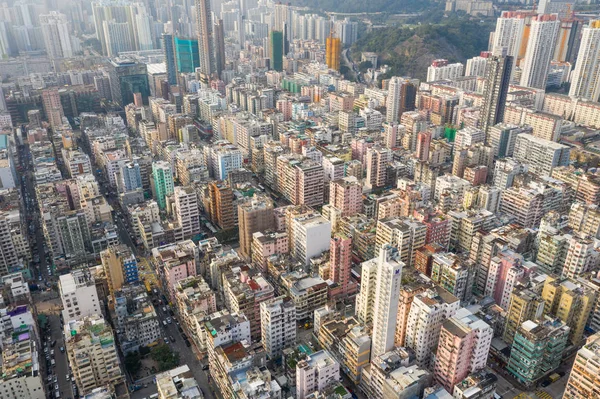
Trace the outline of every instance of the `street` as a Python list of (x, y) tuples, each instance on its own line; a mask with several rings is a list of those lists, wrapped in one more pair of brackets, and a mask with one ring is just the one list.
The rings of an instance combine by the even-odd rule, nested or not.
[[(59, 316), (56, 314), (48, 314), (48, 322), (49, 322), (52, 341), (56, 341), (55, 347), (49, 349), (54, 351), (54, 356), (56, 364), (51, 368), (53, 375), (57, 375), (59, 387), (61, 393), (61, 397), (68, 398), (73, 398), (72, 386), (72, 382), (66, 380), (66, 376), (69, 372), (68, 362), (66, 352), (64, 353), (60, 352), (60, 347), (65, 347)], [(54, 381), (53, 383), (50, 392), (54, 392)]]

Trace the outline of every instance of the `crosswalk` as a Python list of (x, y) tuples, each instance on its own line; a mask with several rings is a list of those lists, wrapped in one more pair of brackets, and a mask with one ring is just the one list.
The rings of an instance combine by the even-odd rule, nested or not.
[(554, 399), (550, 394), (542, 390), (539, 390), (535, 393), (539, 399)]

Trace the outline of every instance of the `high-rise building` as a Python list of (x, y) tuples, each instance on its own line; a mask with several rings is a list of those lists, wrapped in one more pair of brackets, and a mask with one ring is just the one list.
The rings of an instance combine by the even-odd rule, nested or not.
[(104, 41), (106, 45), (107, 52), (107, 56), (112, 57), (117, 57), (120, 52), (132, 51), (135, 50), (135, 46), (134, 39), (132, 35), (131, 26), (130, 22), (117, 22), (114, 20), (109, 20), (103, 21), (103, 28), (105, 39)]
[(227, 183), (222, 181), (211, 181), (208, 186), (208, 201), (209, 199), (208, 213), (209, 219), (219, 227), (225, 230), (235, 228), (236, 222), (234, 213), (235, 211), (233, 204), (233, 191)]
[(150, 89), (146, 64), (125, 58), (111, 59), (108, 68), (112, 100), (123, 107), (134, 102), (134, 93), (140, 93), (144, 104), (148, 104), (148, 98), (150, 95)]
[(596, 333), (588, 338), (585, 345), (578, 351), (564, 392), (563, 399), (587, 399), (597, 397), (600, 391), (600, 333)]
[(450, 318), (460, 309), (460, 300), (439, 286), (433, 289), (429, 289), (415, 296), (411, 305), (408, 317), (406, 332), (406, 338), (405, 345), (415, 351), (416, 359), (417, 363), (422, 367), (427, 367), (431, 359), (432, 351), (438, 344), (439, 334), (443, 320)]
[(139, 281), (138, 268), (136, 257), (126, 245), (121, 245), (110, 247), (100, 253), (100, 257), (107, 281), (110, 294), (112, 295), (126, 284), (131, 284)]
[(366, 159), (366, 186), (373, 188), (383, 187), (386, 185), (387, 173), (387, 163), (392, 160), (392, 154), (390, 150), (386, 148), (376, 147), (372, 147), (367, 150)]
[[(129, 44), (133, 43), (134, 31), (134, 24), (130, 23), (131, 19), (131, 12), (128, 3), (122, 2), (115, 0), (102, 0), (92, 3), (92, 10), (94, 21), (96, 37), (100, 42), (102, 47), (102, 51), (104, 55), (110, 55), (110, 44), (106, 39), (112, 35), (107, 30), (108, 26), (118, 27), (120, 29), (127, 29), (127, 33), (120, 31), (123, 40), (129, 40)], [(116, 31), (113, 31), (113, 38), (117, 39)], [(125, 24), (123, 25), (115, 25), (117, 24)]]
[(182, 230), (183, 238), (185, 239), (189, 239), (200, 233), (200, 220), (198, 199), (196, 191), (192, 187), (188, 186), (181, 187), (179, 186), (174, 188), (173, 198), (174, 196), (173, 212)]
[(467, 377), (470, 373), (479, 371), (486, 366), (489, 351), (494, 334), (493, 330), (489, 325), (466, 309), (461, 307), (453, 317), (443, 322), (440, 333), (434, 367), (434, 379), (451, 393), (455, 385)]
[(575, 280), (563, 278), (558, 278), (554, 276), (548, 276), (545, 281), (542, 292), (542, 297), (545, 302), (544, 310), (544, 314), (550, 315), (562, 321), (570, 328), (569, 337), (569, 341), (575, 345), (579, 345), (582, 340), (587, 321), (593, 309), (596, 298), (596, 291), (584, 285), (578, 284)]
[[(7, 321), (10, 327), (10, 333), (5, 332), (3, 339), (3, 354), (0, 364), (4, 374), (0, 380), (0, 397), (7, 399), (42, 399), (46, 397), (44, 386), (45, 382), (38, 368), (39, 342), (36, 334), (35, 321), (18, 323), (16, 319), (22, 321), (27, 313), (31, 314), (24, 305), (25, 312), (19, 311), (21, 314), (13, 316), (12, 324), (10, 316)], [(8, 312), (14, 314), (20, 307)]]
[(154, 184), (154, 188), (156, 196), (156, 201), (162, 210), (166, 209), (166, 197), (174, 193), (174, 188), (173, 173), (171, 169), (171, 165), (167, 162), (163, 161), (157, 161), (152, 163), (152, 173)]
[(545, 89), (550, 66), (554, 52), (560, 26), (560, 22), (557, 15), (547, 15), (541, 14), (532, 18), (526, 54), (520, 69), (522, 69), (520, 83), (521, 86), (541, 89)]
[(393, 76), (388, 83), (388, 95), (386, 105), (386, 121), (389, 123), (398, 122), (404, 112), (413, 111), (415, 108), (416, 97), (418, 82), (413, 79), (409, 79)]
[(68, 274), (60, 276), (59, 283), (59, 291), (63, 305), (63, 318), (66, 323), (71, 320), (80, 320), (87, 316), (98, 315), (102, 315), (102, 309), (99, 301), (94, 279), (85, 269), (77, 269)]
[(135, 190), (143, 187), (140, 167), (137, 162), (129, 162), (122, 166), (120, 173), (122, 190), (126, 192)]
[(195, 0), (196, 16), (196, 24), (198, 39), (199, 53), (200, 67), (199, 69), (203, 80), (207, 81), (216, 70), (216, 66), (214, 48), (213, 27), (211, 11), (211, 4), (210, 0)]
[(504, 112), (509, 85), (511, 77), (513, 61), (512, 56), (501, 56), (495, 55), (487, 59), (484, 91), (483, 95), (484, 99), (483, 107), (480, 116), (481, 129), (485, 132), (487, 137), (490, 133), (490, 129), (497, 124), (504, 120)]
[(165, 62), (167, 74), (167, 81), (169, 85), (173, 86), (177, 85), (177, 75), (175, 50), (174, 39), (172, 34), (167, 33), (163, 33), (161, 37), (161, 42), (163, 53), (165, 58)]
[[(214, 25), (214, 37), (215, 65), (217, 77), (221, 78), (221, 74), (223, 70), (225, 70), (226, 63), (225, 44), (225, 34), (224, 23), (222, 19), (217, 19)], [(242, 48), (245, 42), (244, 35), (244, 28), (239, 29), (240, 37), (239, 41)], [(244, 24), (243, 20), (239, 19), (238, 23)]]
[(530, 172), (542, 176), (551, 176), (554, 168), (561, 166), (568, 166), (570, 157), (570, 147), (554, 142), (533, 136), (529, 134), (518, 134), (515, 144), (514, 159), (519, 162), (528, 165)]
[(257, 195), (246, 200), (238, 205), (238, 220), (240, 248), (240, 255), (248, 258), (252, 258), (252, 241), (254, 233), (274, 229), (275, 222), (273, 211), (273, 203), (271, 199), (265, 195)]
[(378, 267), (376, 280), (373, 313), (373, 339), (371, 351), (371, 358), (384, 354), (394, 348), (397, 313), (401, 284), (403, 263), (400, 259), (397, 249), (389, 245), (386, 245), (381, 248), (378, 259)]
[(576, 64), (571, 77), (571, 84), (569, 92), (569, 96), (574, 97), (580, 97), (592, 101), (600, 101), (600, 20), (590, 21), (589, 26), (584, 28)]
[(520, 55), (523, 40), (525, 36), (527, 17), (526, 13), (510, 11), (503, 11), (501, 15), (497, 20), (496, 27), (491, 45), (490, 51), (495, 54), (502, 54), (505, 50), (507, 55), (513, 57), (513, 66), (510, 70), (514, 70), (514, 64)]
[(271, 68), (276, 71), (282, 71), (283, 69), (284, 40), (283, 33), (282, 31), (273, 30), (270, 34), (270, 58), (272, 63)]
[(340, 375), (340, 365), (334, 357), (326, 350), (322, 350), (311, 354), (296, 364), (296, 399), (304, 399), (315, 392), (319, 392), (332, 385), (338, 382)]
[(555, 319), (546, 318), (542, 321), (537, 322), (530, 320), (525, 322), (520, 326), (515, 335), (511, 350), (507, 371), (513, 375), (517, 380), (527, 386), (532, 384), (544, 375), (555, 369), (560, 365), (563, 353), (567, 345), (569, 333), (569, 327), (559, 320)]
[(108, 385), (112, 386), (124, 382), (125, 378), (121, 368), (115, 338), (110, 326), (101, 315), (96, 314), (77, 320), (65, 321), (64, 332), (66, 351), (69, 356), (73, 379), (81, 395), (89, 395), (94, 389)]
[(39, 16), (47, 54), (50, 59), (63, 58), (68, 58), (73, 57), (74, 53), (71, 40), (72, 40), (66, 15), (53, 11), (49, 14), (41, 15)]
[(505, 326), (502, 339), (511, 346), (515, 335), (520, 326), (525, 322), (529, 320), (539, 320), (543, 317), (544, 301), (539, 294), (530, 289), (515, 289), (511, 295), (507, 313)]
[(358, 180), (355, 177), (351, 176), (340, 179), (334, 180), (330, 182), (329, 199), (330, 204), (341, 211), (343, 217), (348, 216), (352, 216), (362, 211), (362, 186)]
[(447, 59), (437, 59), (431, 62), (433, 63), (428, 67), (427, 76), (427, 82), (433, 82), (441, 80), (452, 80), (457, 78), (463, 76), (464, 65), (461, 63), (457, 63), (449, 64)]
[(270, 359), (275, 359), (281, 355), (284, 349), (292, 346), (296, 339), (296, 309), (294, 303), (289, 296), (280, 296), (260, 303), (260, 309), (261, 333), (263, 347)]
[(352, 262), (352, 238), (349, 237), (342, 233), (335, 233), (330, 242), (330, 264), (329, 279), (338, 284), (341, 288), (340, 296), (345, 297), (349, 294), (350, 281)]
[(329, 68), (334, 70), (339, 71), (340, 67), (341, 45), (340, 38), (330, 35), (326, 40), (326, 63)]

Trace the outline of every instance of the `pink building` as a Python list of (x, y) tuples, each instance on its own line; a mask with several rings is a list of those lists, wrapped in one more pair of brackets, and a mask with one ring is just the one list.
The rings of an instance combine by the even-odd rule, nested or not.
[(281, 99), (277, 101), (276, 106), (277, 110), (283, 114), (283, 118), (285, 122), (291, 120), (292, 114), (292, 101), (288, 99)]
[(468, 181), (474, 186), (479, 186), (477, 185), (485, 184), (487, 179), (488, 170), (487, 166), (481, 165), (471, 167), (465, 167), (464, 174), (463, 178)]
[(352, 261), (352, 239), (342, 234), (335, 234), (330, 243), (330, 272), (329, 279), (341, 286), (340, 295), (344, 296), (349, 294), (350, 286), (350, 280)]
[(426, 240), (426, 244), (434, 243), (438, 244), (447, 250), (449, 245), (451, 225), (451, 219), (441, 212), (435, 212), (427, 213), (415, 211), (414, 216), (416, 219), (424, 223), (427, 227)]
[(341, 211), (343, 217), (348, 216), (352, 216), (362, 211), (362, 186), (358, 180), (354, 177), (347, 177), (341, 179), (335, 180), (330, 183), (329, 200), (330, 204)]
[(252, 260), (254, 264), (260, 266), (266, 272), (267, 260), (270, 256), (275, 255), (287, 254), (289, 251), (289, 243), (288, 234), (285, 232), (257, 232), (253, 234), (252, 249)]
[(485, 292), (485, 296), (492, 296), (497, 304), (504, 309), (508, 310), (510, 300), (510, 296), (518, 280), (526, 274), (526, 270), (522, 267), (523, 259), (521, 255), (509, 250), (504, 250), (491, 259), (487, 277)]
[(366, 155), (368, 149), (374, 146), (374, 142), (370, 139), (368, 140), (363, 138), (361, 139), (354, 139), (351, 141), (352, 159), (361, 161), (363, 168), (367, 167), (366, 166)]
[(416, 155), (418, 159), (424, 161), (428, 161), (429, 157), (429, 150), (431, 142), (431, 132), (420, 132), (417, 136), (416, 151)]
[(163, 283), (167, 288), (171, 302), (175, 302), (175, 288), (178, 282), (191, 276), (196, 276), (196, 263), (199, 255), (197, 246), (190, 240), (180, 242), (159, 247), (153, 249), (152, 253), (159, 276), (163, 278)]
[(486, 364), (493, 335), (493, 329), (486, 323), (474, 315), (467, 309), (461, 307), (453, 317), (444, 321), (440, 333), (434, 368), (434, 379), (450, 393), (454, 391), (454, 386), (465, 378), (471, 373), (483, 369)]

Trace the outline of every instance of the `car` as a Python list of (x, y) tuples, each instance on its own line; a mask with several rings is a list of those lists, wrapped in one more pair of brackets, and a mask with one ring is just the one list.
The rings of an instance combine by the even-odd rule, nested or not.
[(54, 386), (55, 390), (59, 390), (59, 384), (55, 384)]
[(550, 385), (551, 383), (552, 382), (548, 379), (547, 379), (543, 381), (542, 380), (541, 387), (546, 387)]
[(51, 349), (50, 355), (52, 356), (56, 355), (55, 354), (54, 348), (52, 351)]
[(59, 348), (61, 353), (64, 353), (64, 347), (62, 346)]
[(48, 375), (47, 380), (49, 381), (47, 382), (52, 382), (52, 375)]
[(191, 346), (191, 342), (190, 344), (189, 340), (184, 340), (186, 346), (189, 347)]
[(175, 336), (170, 335), (169, 338), (171, 342), (176, 342), (175, 338), (173, 337)]
[(168, 338), (166, 337), (162, 338), (164, 339), (164, 343), (167, 344), (169, 344)]
[(68, 373), (66, 376), (66, 380), (69, 381), (70, 381), (70, 376)]
[[(54, 347), (55, 346), (57, 341), (55, 340), (53, 340), (51, 344), (51, 347)], [(61, 316), (62, 318), (62, 315)]]
[(171, 317), (168, 317), (167, 319), (167, 323), (170, 324), (172, 324), (172, 320)]
[(166, 307), (163, 306), (162, 309), (162, 311), (166, 313), (167, 311)]
[(47, 354), (49, 350), (47, 346), (44, 348), (44, 353), (46, 353)]
[(182, 330), (181, 326), (177, 325), (179, 326), (177, 328), (180, 333), (183, 333), (183, 328)]
[(202, 366), (202, 370), (208, 370), (209, 368), (209, 364), (207, 363), (203, 363)]
[(163, 320), (162, 322), (165, 327), (167, 326), (167, 324), (166, 320)]

